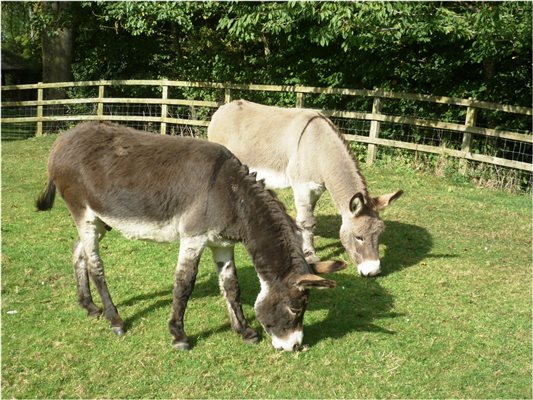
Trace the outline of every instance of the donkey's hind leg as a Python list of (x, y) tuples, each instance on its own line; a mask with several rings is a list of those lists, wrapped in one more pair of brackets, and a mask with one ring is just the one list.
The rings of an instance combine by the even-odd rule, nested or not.
[(86, 256), (81, 242), (79, 240), (74, 246), (73, 261), (74, 271), (77, 285), (78, 301), (81, 307), (87, 310), (89, 317), (99, 317), (103, 311), (94, 304), (90, 289), (88, 270), (88, 260)]
[(227, 302), (227, 306), (230, 317), (232, 327), (234, 331), (241, 335), (246, 342), (255, 343), (259, 342), (259, 336), (256, 331), (249, 327), (243, 313), (240, 298), (240, 291), (234, 259), (234, 247), (211, 247), (213, 258), (216, 264), (219, 280), (220, 289)]
[(91, 278), (97, 289), (103, 304), (103, 312), (107, 320), (110, 322), (112, 331), (119, 336), (124, 334), (124, 323), (120, 317), (110, 295), (105, 277), (103, 263), (99, 254), (99, 240), (104, 236), (106, 231), (105, 224), (89, 210), (86, 214), (82, 222), (78, 224), (78, 231), (88, 264), (88, 271)]

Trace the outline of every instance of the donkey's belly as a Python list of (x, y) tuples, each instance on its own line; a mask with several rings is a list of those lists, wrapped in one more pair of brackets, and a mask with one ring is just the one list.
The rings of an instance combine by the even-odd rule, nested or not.
[(179, 239), (179, 218), (174, 218), (168, 221), (157, 222), (151, 221), (138, 221), (127, 219), (119, 219), (100, 216), (101, 219), (108, 225), (122, 233), (126, 238), (134, 240), (147, 240), (159, 242), (173, 242)]
[(257, 172), (257, 180), (264, 179), (266, 187), (272, 189), (280, 189), (289, 187), (290, 183), (288, 177), (283, 173), (276, 171), (268, 169), (255, 168), (250, 166), (250, 172)]

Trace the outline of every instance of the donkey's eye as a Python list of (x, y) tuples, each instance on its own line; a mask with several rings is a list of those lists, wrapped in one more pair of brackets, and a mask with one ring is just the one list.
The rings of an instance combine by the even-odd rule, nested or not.
[(355, 236), (355, 239), (359, 242), (364, 242), (364, 238), (360, 236)]
[(301, 301), (290, 301), (288, 305), (287, 303), (287, 309), (291, 314), (296, 315), (302, 313), (304, 309), (304, 303)]
[(295, 315), (300, 313), (302, 312), (302, 308), (290, 307), (288, 307), (288, 310), (290, 313)]

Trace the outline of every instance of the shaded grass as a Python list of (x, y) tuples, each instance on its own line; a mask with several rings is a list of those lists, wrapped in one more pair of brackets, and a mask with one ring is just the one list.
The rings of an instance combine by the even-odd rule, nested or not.
[[(384, 275), (375, 279), (359, 279), (353, 266), (335, 275), (338, 285), (334, 290), (312, 292), (305, 320), (305, 351), (292, 354), (274, 351), (265, 335), (259, 346), (246, 345), (231, 331), (224, 301), (219, 294), (216, 275), (209, 250), (203, 256), (196, 286), (186, 313), (186, 329), (195, 347), (187, 353), (172, 350), (167, 325), (170, 313), (173, 276), (179, 245), (128, 241), (112, 230), (101, 245), (111, 292), (129, 331), (122, 338), (113, 337), (106, 321), (89, 319), (76, 303), (75, 283), (71, 267), (71, 248), (76, 238), (75, 228), (60, 198), (51, 212), (37, 214), (32, 203), (46, 181), (46, 158), (54, 136), (2, 144), (2, 393), (5, 398), (95, 398), (218, 398), (227, 397), (282, 398), (453, 398), (531, 398), (531, 201), (529, 197), (489, 191), (392, 166), (364, 169), (370, 189), (377, 195), (402, 187), (407, 193), (383, 215), (386, 225), (381, 247)], [(321, 258), (347, 258), (337, 238), (340, 221), (327, 194), (318, 203), (317, 246)], [(236, 255), (245, 313), (254, 328), (260, 328), (254, 317), (253, 304), (260, 288), (252, 264), (243, 247), (238, 245)], [(280, 196), (294, 216), (290, 191), (281, 191)]]

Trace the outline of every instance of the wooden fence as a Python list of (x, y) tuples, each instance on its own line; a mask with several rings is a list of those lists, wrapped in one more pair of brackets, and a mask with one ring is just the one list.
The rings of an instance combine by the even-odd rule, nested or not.
[[(170, 125), (205, 127), (209, 125), (209, 113), (200, 116), (195, 110), (199, 108), (213, 110), (230, 101), (234, 95), (246, 98), (243, 92), (276, 92), (294, 95), (294, 107), (305, 107), (311, 95), (360, 97), (366, 99), (371, 106), (371, 110), (356, 111), (321, 109), (323, 113), (333, 118), (368, 122), (368, 131), (344, 135), (347, 140), (367, 144), (366, 162), (370, 164), (375, 160), (377, 148), (382, 146), (443, 155), (532, 172), (531, 155), (533, 140), (530, 127), (522, 132), (498, 128), (476, 126), (478, 112), (483, 111), (509, 113), (531, 120), (532, 108), (490, 103), (475, 100), (419, 94), (396, 93), (379, 90), (363, 90), (340, 88), (323, 88), (299, 86), (253, 85), (174, 81), (165, 80), (128, 80), (124, 81), (98, 81), (51, 83), (2, 86), (2, 100), (11, 92), (36, 91), (36, 100), (2, 101), (2, 131), (12, 124), (34, 124), (35, 136), (43, 136), (43, 124), (52, 121), (66, 121), (105, 120), (123, 122), (140, 121), (157, 125), (159, 133), (166, 134)], [(396, 100), (420, 103), (429, 103), (463, 109), (464, 121), (446, 122), (441, 118), (431, 119), (408, 116), (391, 115), (383, 112), (383, 103), (390, 100)], [(459, 144), (454, 148), (443, 141), (436, 145), (381, 137), (384, 124), (398, 124), (402, 126), (436, 130), (451, 133)], [(513, 143), (521, 148), (521, 159), (484, 154), (477, 149), (473, 151), (473, 137), (491, 138), (496, 142), (501, 140)], [(147, 98), (125, 97), (106, 97), (106, 93), (111, 89), (135, 86), (155, 88), (160, 96)], [(138, 115), (121, 115), (105, 112), (104, 107), (113, 105), (157, 105), (157, 115), (142, 113)], [(81, 98), (45, 99), (45, 90), (71, 90), (75, 88), (92, 88), (97, 95)], [(213, 90), (218, 92), (210, 95), (214, 100), (204, 100), (177, 98), (169, 95), (169, 89)], [(74, 115), (55, 115), (45, 111), (55, 106), (72, 107), (77, 105), (92, 105), (91, 112)], [(186, 118), (172, 116), (169, 107), (188, 107), (191, 111)], [(14, 109), (28, 109), (31, 115), (18, 116)]]

